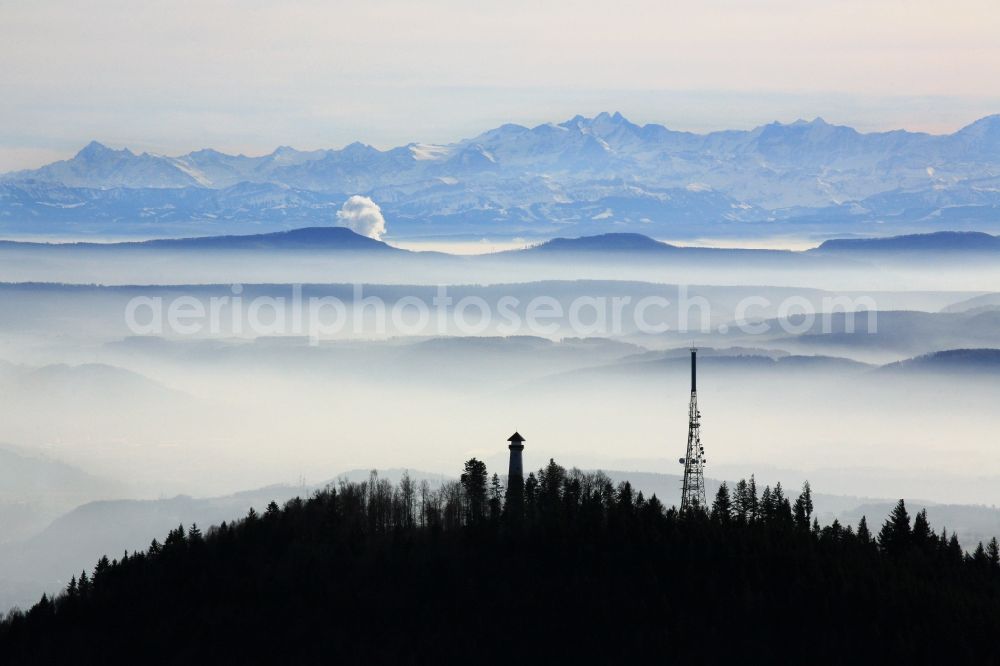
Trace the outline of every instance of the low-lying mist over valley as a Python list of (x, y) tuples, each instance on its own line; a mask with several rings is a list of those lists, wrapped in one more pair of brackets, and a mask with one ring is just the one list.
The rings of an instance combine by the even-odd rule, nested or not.
[(307, 493), (346, 473), (405, 468), (438, 481), (455, 476), (454, 461), (476, 456), (501, 473), (505, 462), (504, 436), (514, 428), (529, 434), (528, 468), (541, 467), (551, 456), (582, 469), (603, 469), (670, 503), (676, 499), (688, 380), (688, 347), (699, 347), (701, 397), (710, 484), (755, 475), (761, 483), (812, 484), (824, 494), (816, 503), (824, 520), (881, 520), (895, 497), (911, 498), (969, 542), (1000, 534), (1000, 512), (994, 510), (1000, 460), (990, 443), (1000, 388), (1000, 296), (994, 236), (957, 233), (826, 243), (809, 252), (684, 248), (632, 233), (557, 239), (520, 250), (476, 256), (406, 251), (341, 227), (266, 234), (117, 243), (0, 243), (0, 450), (7, 476), (0, 499), (4, 529), (0, 539), (0, 605), (22, 604), (65, 583), (65, 573), (109, 550), (136, 549), (176, 523), (213, 524), (269, 502)]

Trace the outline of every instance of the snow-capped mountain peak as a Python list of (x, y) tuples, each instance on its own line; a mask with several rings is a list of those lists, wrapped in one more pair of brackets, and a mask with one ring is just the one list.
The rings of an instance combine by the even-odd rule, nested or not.
[(113, 149), (95, 140), (92, 140), (74, 156), (74, 159), (90, 161), (104, 160), (122, 157), (132, 157), (136, 156), (126, 148), (118, 150)]
[[(37, 225), (55, 219), (93, 217), (130, 223), (133, 219), (226, 216), (236, 219), (286, 218), (316, 208), (325, 219), (331, 216), (330, 208), (354, 193), (370, 196), (383, 206), (388, 219), (455, 220), (445, 231), (461, 233), (463, 225), (502, 224), (513, 233), (530, 233), (541, 225), (588, 225), (581, 232), (650, 230), (649, 226), (765, 220), (769, 223), (793, 216), (886, 220), (902, 216), (954, 220), (967, 225), (997, 218), (1000, 200), (1000, 115), (985, 117), (948, 136), (905, 131), (865, 133), (818, 118), (700, 134), (672, 130), (661, 124), (638, 125), (619, 112), (603, 111), (591, 117), (577, 115), (560, 123), (506, 124), (453, 144), (412, 143), (385, 151), (357, 141), (338, 149), (300, 151), (285, 145), (264, 156), (230, 155), (208, 148), (173, 157), (113, 149), (94, 140), (68, 160), (0, 177), (0, 224)], [(135, 214), (120, 210), (123, 202), (135, 199)], [(176, 195), (154, 191), (185, 190)], [(122, 189), (106, 196), (95, 192)]]

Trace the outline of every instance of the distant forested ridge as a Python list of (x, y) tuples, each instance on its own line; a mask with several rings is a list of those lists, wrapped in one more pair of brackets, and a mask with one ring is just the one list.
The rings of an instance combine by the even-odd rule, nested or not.
[(318, 493), (205, 530), (179, 527), (144, 551), (101, 559), (91, 572), (80, 572), (56, 598), (45, 597), (27, 612), (13, 611), (0, 625), (0, 664), (108, 664), (497, 663), (618, 663), (651, 656), (659, 663), (797, 663), (997, 663), (1000, 656), (1000, 558), (996, 540), (966, 555), (955, 537), (932, 531), (923, 512), (911, 519), (902, 500), (883, 526), (817, 525), (808, 483), (794, 501), (780, 485), (758, 492), (753, 479), (722, 487), (709, 510), (680, 513), (600, 474), (566, 470), (554, 462), (508, 489), (476, 459), (466, 462), (460, 481), (433, 488), (405, 477), (395, 486), (374, 474), (364, 483), (343, 482)]

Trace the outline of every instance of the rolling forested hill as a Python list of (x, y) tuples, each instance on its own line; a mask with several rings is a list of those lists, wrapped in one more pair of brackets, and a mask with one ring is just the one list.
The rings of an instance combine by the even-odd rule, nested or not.
[(996, 660), (1000, 626), (1000, 555), (995, 541), (967, 556), (955, 537), (932, 531), (923, 512), (911, 520), (902, 501), (881, 529), (815, 523), (809, 486), (792, 502), (780, 485), (758, 492), (753, 479), (719, 491), (709, 511), (678, 512), (598, 473), (569, 472), (553, 462), (508, 491), (475, 458), (466, 463), (461, 480), (433, 491), (404, 477), (397, 486), (378, 478), (340, 485), (207, 530), (179, 527), (144, 551), (100, 560), (92, 571), (80, 573), (57, 598), (45, 597), (27, 613), (12, 612), (0, 626), (0, 662), (7, 664), (74, 663), (442, 663), (550, 662), (618, 663), (641, 656), (715, 663), (739, 659), (746, 663), (925, 663), (938, 657), (961, 663)]

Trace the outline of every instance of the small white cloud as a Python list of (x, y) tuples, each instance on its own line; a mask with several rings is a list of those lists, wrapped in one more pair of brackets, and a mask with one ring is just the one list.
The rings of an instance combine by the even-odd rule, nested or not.
[(350, 197), (336, 214), (339, 226), (347, 227), (356, 233), (379, 241), (386, 232), (386, 224), (380, 208), (370, 197), (355, 195)]

